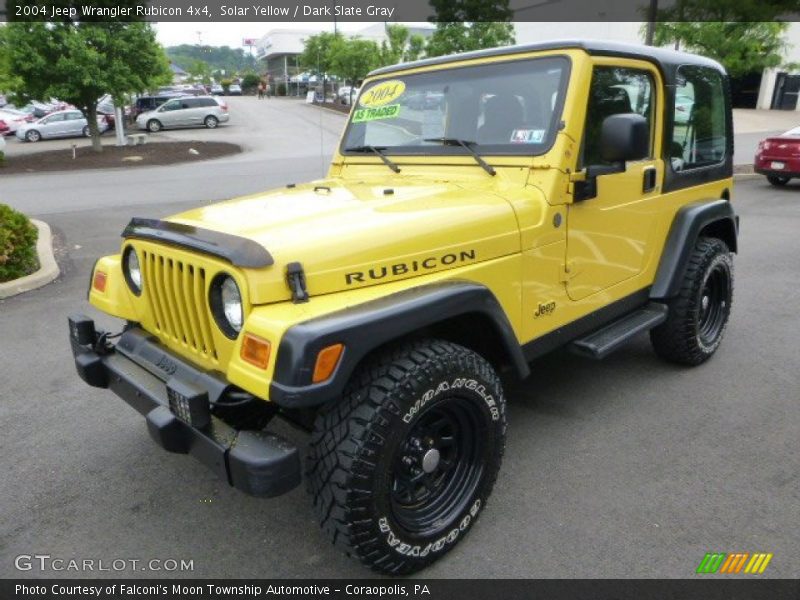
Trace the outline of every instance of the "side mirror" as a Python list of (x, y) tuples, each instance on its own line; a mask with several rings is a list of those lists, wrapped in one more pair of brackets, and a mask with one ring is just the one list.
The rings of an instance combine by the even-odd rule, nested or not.
[(581, 180), (576, 180), (574, 200), (578, 201), (597, 197), (597, 176), (624, 172), (626, 168), (626, 162), (630, 160), (638, 160), (646, 158), (650, 151), (650, 128), (646, 119), (641, 115), (634, 113), (623, 113), (609, 116), (602, 122), (600, 136), (600, 155), (605, 164), (587, 166)]
[(650, 149), (650, 128), (645, 117), (635, 113), (626, 113), (609, 116), (603, 121), (601, 129), (601, 141), (600, 148), (603, 161), (611, 163), (623, 162), (631, 160), (639, 160), (647, 157)]

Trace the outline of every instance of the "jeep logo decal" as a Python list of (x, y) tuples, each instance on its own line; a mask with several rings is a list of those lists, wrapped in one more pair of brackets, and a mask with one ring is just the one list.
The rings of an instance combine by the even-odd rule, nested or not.
[(434, 270), (442, 266), (450, 266), (455, 264), (476, 260), (476, 251), (472, 249), (467, 251), (446, 254), (440, 257), (430, 257), (420, 260), (373, 267), (365, 271), (350, 272), (345, 274), (345, 283), (349, 285), (371, 281), (376, 281), (391, 277), (396, 277), (428, 270)]

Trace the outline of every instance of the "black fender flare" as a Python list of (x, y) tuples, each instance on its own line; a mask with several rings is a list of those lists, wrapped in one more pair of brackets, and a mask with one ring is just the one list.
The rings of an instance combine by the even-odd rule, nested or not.
[(677, 213), (670, 228), (650, 295), (651, 299), (667, 299), (675, 297), (679, 291), (684, 273), (697, 239), (705, 231), (709, 231), (726, 242), (732, 252), (738, 252), (738, 236), (739, 220), (730, 202), (724, 199), (716, 199), (692, 203), (682, 207)]
[[(488, 335), (497, 335), (510, 363), (521, 377), (529, 375), (529, 368), (512, 327), (498, 300), (488, 288), (482, 285), (463, 281), (451, 281), (412, 288), (294, 325), (287, 330), (279, 343), (275, 368), (269, 394), (270, 400), (283, 407), (296, 408), (315, 406), (340, 396), (358, 364), (372, 351), (394, 340), (452, 318), (477, 313), (490, 319), (494, 330)], [(336, 370), (328, 381), (314, 384), (312, 378), (316, 357), (321, 349), (336, 343), (343, 343), (344, 350)]]

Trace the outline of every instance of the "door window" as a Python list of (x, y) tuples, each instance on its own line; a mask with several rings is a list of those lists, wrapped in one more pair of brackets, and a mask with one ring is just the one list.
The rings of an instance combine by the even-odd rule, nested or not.
[(47, 117), (43, 122), (45, 124), (51, 124), (63, 121), (65, 117), (64, 113), (57, 113), (59, 114), (54, 114)]
[(652, 141), (654, 98), (652, 77), (647, 71), (636, 69), (617, 67), (595, 67), (593, 74), (584, 133), (583, 156), (583, 166), (604, 164), (601, 157), (600, 138), (602, 123), (607, 117), (618, 114), (633, 113), (639, 114), (647, 120), (651, 133), (650, 155), (652, 156)]
[(721, 74), (717, 70), (695, 66), (681, 66), (678, 70), (670, 151), (671, 165), (674, 171), (682, 171), (721, 163), (725, 159), (728, 133), (727, 129), (724, 90)]
[(181, 108), (181, 103), (175, 100), (171, 100), (162, 105), (160, 109), (161, 112), (165, 112), (177, 110)]

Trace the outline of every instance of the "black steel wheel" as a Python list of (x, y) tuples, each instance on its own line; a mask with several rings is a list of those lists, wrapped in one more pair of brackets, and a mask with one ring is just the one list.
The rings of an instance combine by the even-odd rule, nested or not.
[(678, 295), (668, 302), (668, 316), (667, 321), (650, 331), (651, 341), (656, 352), (662, 357), (669, 361), (692, 366), (700, 364), (712, 356), (722, 341), (730, 316), (734, 282), (732, 257), (726, 244), (721, 239), (700, 237), (690, 258)]
[(438, 524), (463, 510), (479, 482), (487, 461), (487, 457), (480, 410), (471, 401), (453, 395), (417, 417), (406, 437), (396, 450), (394, 464), (391, 500), (394, 518), (407, 531), (422, 535), (436, 531)]
[(486, 504), (499, 469), (505, 444), (505, 402), (499, 378), (487, 361), (469, 349), (445, 341), (428, 339), (398, 346), (374, 358), (354, 375), (341, 401), (324, 407), (316, 419), (307, 460), (307, 484), (323, 529), (335, 545), (374, 570), (386, 574), (408, 574), (420, 570), (450, 551), (469, 531)]

